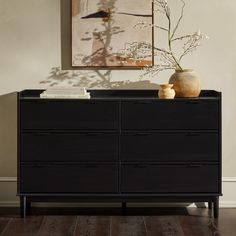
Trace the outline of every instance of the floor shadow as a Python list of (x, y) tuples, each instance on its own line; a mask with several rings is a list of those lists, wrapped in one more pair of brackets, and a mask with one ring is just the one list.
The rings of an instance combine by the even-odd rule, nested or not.
[[(69, 208), (55, 207), (52, 208), (48, 207), (32, 207), (30, 214), (33, 215), (82, 215), (105, 216), (110, 216), (115, 215), (119, 216), (124, 215), (133, 216), (137, 215), (148, 216), (157, 215), (155, 216), (172, 215), (189, 215), (187, 209), (183, 207), (127, 207), (125, 210), (120, 207), (67, 207)], [(5, 208), (0, 208), (0, 216), (9, 217), (20, 217), (20, 208)]]

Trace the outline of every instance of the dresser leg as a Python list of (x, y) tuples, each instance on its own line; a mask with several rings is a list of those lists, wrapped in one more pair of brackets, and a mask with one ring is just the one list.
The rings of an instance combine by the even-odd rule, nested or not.
[(126, 202), (122, 202), (122, 214), (125, 215), (126, 213), (126, 206), (127, 208)]
[(20, 199), (20, 208), (21, 218), (25, 218), (26, 216), (26, 203), (27, 201), (26, 196), (21, 196)]
[(29, 214), (31, 209), (31, 202), (32, 201), (28, 200), (26, 202), (26, 213)]
[(125, 210), (127, 206), (126, 203), (127, 202), (122, 202), (122, 210)]
[(212, 209), (212, 202), (210, 200), (208, 203), (208, 208), (211, 209)]
[(214, 218), (218, 218), (219, 214), (219, 197), (215, 197), (214, 200), (213, 204), (214, 202), (214, 210), (213, 208), (214, 212)]

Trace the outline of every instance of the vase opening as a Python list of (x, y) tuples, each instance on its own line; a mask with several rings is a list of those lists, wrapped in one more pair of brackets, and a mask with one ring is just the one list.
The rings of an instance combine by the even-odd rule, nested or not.
[(173, 84), (159, 84), (160, 88), (163, 89), (172, 88), (173, 86)]
[(178, 73), (189, 72), (193, 72), (195, 70), (193, 69), (187, 69), (179, 70), (181, 69), (177, 69), (174, 71)]

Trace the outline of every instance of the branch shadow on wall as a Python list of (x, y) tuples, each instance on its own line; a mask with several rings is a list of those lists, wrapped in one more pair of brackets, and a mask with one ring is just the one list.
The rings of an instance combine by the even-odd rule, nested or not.
[(112, 70), (101, 71), (99, 70), (84, 71), (66, 70), (61, 70), (60, 67), (52, 67), (49, 76), (44, 80), (40, 82), (41, 85), (45, 85), (45, 87), (61, 86), (67, 86), (82, 87), (94, 89), (158, 89), (158, 85), (150, 82), (149, 80), (129, 81), (130, 80), (116, 81), (112, 81)]

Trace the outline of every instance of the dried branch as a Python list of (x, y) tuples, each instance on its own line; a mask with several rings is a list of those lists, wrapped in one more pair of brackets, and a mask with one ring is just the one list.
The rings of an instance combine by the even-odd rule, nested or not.
[(178, 41), (176, 40), (181, 40), (192, 37), (192, 34), (187, 35), (176, 38), (172, 39), (171, 42)]
[(157, 75), (162, 71), (167, 70), (171, 70), (175, 69), (175, 68), (168, 65), (156, 65), (152, 67), (147, 67), (143, 70), (145, 71), (141, 76), (141, 78), (143, 78), (147, 76), (151, 77), (155, 77)]
[(167, 54), (170, 54), (171, 56), (171, 52), (168, 51), (164, 49), (160, 49), (160, 48), (154, 46), (153, 49), (158, 51), (163, 52)]
[[(154, 49), (154, 55), (158, 60), (158, 64), (152, 67), (148, 66), (145, 67), (145, 73), (143, 73), (142, 77), (147, 76), (155, 76), (160, 72), (164, 70), (175, 69), (183, 70), (183, 67), (181, 66), (181, 62), (184, 56), (192, 52), (197, 49), (200, 45), (201, 40), (209, 38), (205, 35), (201, 34), (200, 30), (192, 34), (188, 34), (183, 36), (174, 38), (177, 31), (184, 16), (185, 2), (184, 0), (180, 0), (182, 3), (181, 13), (172, 32), (172, 27), (171, 10), (168, 4), (168, 0), (152, 0), (156, 9), (154, 9), (154, 12), (160, 12), (164, 14), (167, 19), (167, 27), (160, 26), (142, 21), (134, 26), (141, 29), (154, 28), (167, 32), (168, 36), (168, 49), (164, 49), (148, 44), (144, 42), (141, 43), (135, 42), (132, 44), (126, 44), (125, 48), (122, 53), (128, 58), (143, 59), (147, 58), (151, 56), (148, 50)], [(173, 44), (178, 41), (183, 41), (183, 51), (179, 54), (175, 53), (173, 49)]]
[(134, 28), (144, 29), (149, 28), (151, 27), (160, 29), (166, 31), (168, 31), (168, 29), (154, 24), (149, 23), (145, 21), (142, 21), (138, 22), (135, 26), (134, 24)]
[(178, 20), (176, 25), (171, 36), (171, 38), (172, 40), (177, 30), (184, 15), (184, 9), (186, 4), (185, 3), (183, 0), (179, 0), (183, 3), (181, 11), (181, 15)]
[(208, 39), (208, 36), (203, 34), (202, 35), (199, 29), (198, 32), (196, 32), (188, 37), (189, 38), (187, 42), (185, 44), (184, 42), (183, 50), (184, 50), (179, 59), (179, 63), (181, 61), (184, 56), (192, 52), (197, 49), (200, 45), (201, 41), (204, 39)]

